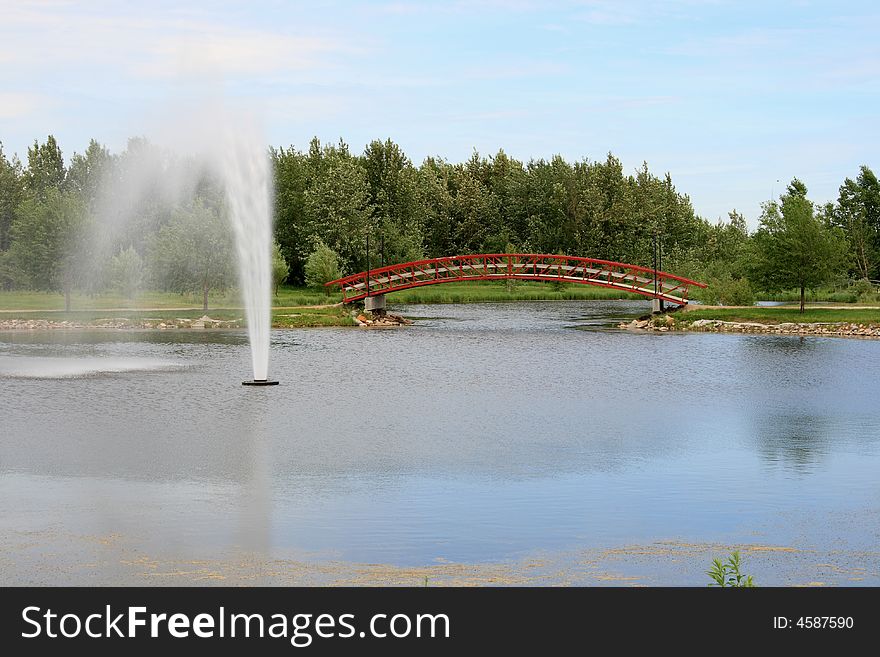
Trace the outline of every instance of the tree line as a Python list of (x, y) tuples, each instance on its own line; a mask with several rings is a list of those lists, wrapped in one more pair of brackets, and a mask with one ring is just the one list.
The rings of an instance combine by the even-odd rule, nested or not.
[[(576, 255), (654, 266), (655, 244), (662, 255), (663, 269), (711, 283), (703, 300), (730, 304), (750, 302), (756, 293), (795, 288), (802, 293), (819, 285), (880, 278), (880, 184), (868, 165), (841, 184), (837, 201), (818, 206), (809, 200), (805, 184), (794, 178), (779, 199), (764, 203), (758, 230), (749, 231), (744, 217), (733, 209), (725, 221), (712, 222), (696, 214), (687, 195), (677, 190), (669, 173), (656, 176), (645, 164), (628, 174), (617, 157), (569, 162), (559, 156), (522, 162), (501, 151), (488, 157), (475, 153), (461, 164), (430, 156), (416, 166), (392, 140), (372, 142), (358, 155), (343, 142), (323, 144), (314, 138), (305, 150), (285, 146), (269, 150), (275, 173), (275, 277), (294, 285), (319, 284), (329, 276), (402, 261), (467, 253), (516, 251)], [(161, 152), (144, 139), (131, 139), (122, 154), (113, 154), (95, 141), (66, 163), (55, 138), (33, 143), (25, 163), (0, 151), (0, 288), (50, 290), (68, 294), (75, 289), (97, 294), (111, 287), (130, 295), (143, 288), (203, 292), (233, 285), (232, 253), (222, 194), (210, 178), (179, 174), (193, 164)], [(115, 189), (131, 189), (125, 180), (137, 177), (141, 195), (116, 200), (108, 206), (131, 219), (95, 253), (95, 217)], [(188, 193), (169, 203), (163, 179), (192, 179)], [(141, 163), (146, 152), (161, 165), (145, 183)]]

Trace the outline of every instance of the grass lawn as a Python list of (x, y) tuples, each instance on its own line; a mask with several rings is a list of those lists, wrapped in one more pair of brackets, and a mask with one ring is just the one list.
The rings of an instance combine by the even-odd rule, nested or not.
[[(130, 311), (142, 309), (184, 309), (202, 310), (202, 299), (200, 294), (183, 294), (151, 291), (143, 293), (133, 300), (111, 293), (92, 296), (80, 294), (72, 295), (71, 311), (119, 309)], [(63, 311), (65, 306), (62, 294), (24, 291), (0, 292), (0, 313), (7, 311)], [(282, 287), (272, 300), (273, 306), (289, 307), (296, 306), (332, 304), (341, 301), (341, 294), (337, 292), (327, 295), (323, 291), (304, 288)], [(214, 313), (216, 309), (233, 309), (241, 307), (241, 302), (236, 292), (211, 294), (209, 298), (209, 311)]]
[[(97, 320), (123, 318), (136, 322), (150, 320), (198, 319), (205, 314), (200, 308), (183, 310), (92, 310), (72, 311), (68, 313), (51, 310), (36, 310), (24, 312), (0, 311), (0, 321), (7, 319), (42, 319), (86, 324)], [(287, 328), (329, 326), (352, 326), (356, 324), (350, 315), (350, 309), (336, 306), (320, 307), (301, 306), (296, 308), (273, 308), (272, 323), (274, 327)], [(229, 321), (238, 321), (244, 326), (244, 313), (242, 309), (214, 309), (208, 311), (207, 315), (216, 320)]]
[[(76, 296), (73, 300), (73, 312), (63, 312), (63, 297), (59, 294), (28, 292), (0, 292), (0, 319), (47, 319), (85, 323), (100, 319), (125, 318), (134, 321), (150, 319), (200, 318), (203, 314), (200, 297), (169, 293), (147, 292), (134, 303), (116, 295)], [(389, 304), (502, 302), (508, 301), (646, 299), (601, 287), (571, 284), (558, 288), (553, 283), (519, 282), (509, 291), (505, 282), (475, 282), (471, 283), (450, 283), (414, 288), (389, 294)], [(808, 307), (803, 315), (796, 306), (702, 308), (698, 306), (673, 314), (677, 322), (691, 322), (702, 319), (773, 324), (787, 322), (801, 323), (844, 322), (880, 325), (880, 307), (841, 305), (825, 307)], [(339, 293), (328, 295), (322, 290), (283, 287), (273, 299), (273, 327), (354, 326), (349, 307), (334, 306), (342, 299)], [(212, 296), (207, 314), (214, 319), (243, 321), (244, 313), (234, 294)]]
[(350, 309), (345, 307), (312, 308), (304, 306), (299, 308), (281, 309), (273, 310), (272, 323), (273, 327), (284, 328), (316, 327), (323, 326), (355, 326), (356, 322), (352, 319)]
[(416, 287), (392, 293), (388, 297), (388, 304), (474, 303), (480, 302), (536, 301), (543, 300), (582, 300), (647, 299), (642, 296), (623, 293), (619, 291), (597, 286), (577, 284), (565, 284), (558, 289), (554, 283), (546, 283), (526, 281), (517, 281), (510, 291), (505, 282), (484, 281), (465, 283), (447, 283)]
[[(552, 283), (518, 282), (509, 290), (504, 282), (472, 282), (468, 283), (450, 283), (419, 287), (393, 293), (388, 297), (389, 303), (453, 303), (496, 302), (526, 300), (591, 300), (596, 299), (645, 298), (595, 286), (569, 284), (558, 288)], [(200, 295), (156, 292), (145, 292), (133, 300), (111, 293), (92, 296), (77, 294), (72, 297), (71, 312), (116, 310), (128, 313), (149, 309), (167, 310), (184, 309), (201, 312), (202, 300)], [(0, 313), (37, 311), (58, 312), (64, 310), (64, 300), (62, 294), (24, 291), (0, 292)], [(282, 308), (335, 304), (342, 300), (341, 293), (337, 291), (327, 294), (321, 289), (283, 286), (272, 298), (273, 307)], [(236, 293), (213, 293), (209, 299), (209, 313), (212, 317), (221, 310), (235, 310), (241, 307), (241, 302)]]
[(802, 315), (797, 306), (772, 306), (768, 307), (742, 307), (697, 309), (678, 312), (673, 315), (677, 322), (685, 321), (690, 322), (703, 319), (737, 322), (755, 322), (769, 324), (792, 322), (797, 323), (806, 323), (843, 322), (868, 324), (873, 323), (880, 323), (880, 307), (849, 307), (843, 306), (812, 308), (808, 306)]

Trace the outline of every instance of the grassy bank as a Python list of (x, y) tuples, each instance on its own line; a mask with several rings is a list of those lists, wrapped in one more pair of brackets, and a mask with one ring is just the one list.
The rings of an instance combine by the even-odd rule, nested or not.
[[(211, 319), (226, 322), (235, 322), (239, 326), (244, 326), (244, 312), (240, 309), (220, 309), (210, 310), (206, 313), (201, 310), (130, 310), (114, 311), (98, 310), (64, 312), (41, 310), (23, 312), (15, 311), (0, 311), (0, 325), (5, 320), (21, 319), (30, 320), (48, 320), (54, 323), (67, 322), (79, 325), (86, 325), (107, 320), (123, 319), (136, 326), (148, 322), (153, 323), (164, 322), (174, 324), (176, 320), (184, 319), (195, 320), (207, 314)], [(349, 309), (337, 306), (323, 307), (301, 306), (286, 308), (274, 308), (272, 315), (272, 326), (278, 328), (320, 327), (327, 326), (355, 326)]]
[(732, 322), (754, 322), (766, 324), (793, 323), (824, 323), (843, 322), (873, 324), (880, 323), (880, 307), (848, 307), (844, 306), (807, 308), (804, 313), (800, 313), (797, 306), (773, 306), (769, 307), (740, 307), (695, 309), (673, 314), (677, 323), (684, 322), (691, 323), (698, 320), (718, 320)]
[[(203, 307), (201, 294), (183, 294), (151, 291), (142, 293), (132, 300), (115, 293), (95, 295), (73, 294), (71, 302), (72, 311), (83, 311), (117, 309), (132, 311), (148, 309), (188, 309), (199, 310)], [(0, 295), (0, 312), (9, 311), (64, 311), (64, 299), (61, 294), (29, 291), (2, 291)], [(285, 307), (333, 304), (341, 301), (341, 294), (337, 292), (328, 295), (322, 290), (293, 287), (282, 287), (272, 299), (273, 306)], [(242, 305), (236, 291), (222, 292), (209, 295), (209, 310), (213, 312), (218, 309), (236, 309)]]
[[(822, 288), (811, 290), (807, 290), (805, 294), (805, 300), (809, 303), (819, 302), (824, 303), (845, 303), (849, 304), (860, 303), (880, 303), (880, 297), (875, 288), (871, 288), (872, 291), (867, 291), (863, 288), (852, 285), (848, 287)], [(789, 303), (799, 303), (800, 291), (795, 289), (774, 293), (763, 293), (759, 295), (760, 299), (768, 301), (777, 301)]]
[(355, 326), (356, 322), (352, 318), (350, 309), (342, 307), (315, 308), (305, 306), (297, 308), (277, 308), (273, 310), (272, 323), (273, 327), (282, 328), (318, 327), (337, 326)]
[[(600, 287), (573, 284), (558, 286), (552, 283), (518, 282), (510, 288), (503, 282), (473, 282), (469, 283), (452, 283), (419, 287), (394, 293), (388, 297), (390, 304), (499, 302), (514, 301), (563, 300), (641, 299), (638, 295), (627, 295), (617, 291)], [(184, 312), (190, 310), (201, 313), (202, 300), (200, 295), (154, 292), (145, 292), (134, 299), (128, 299), (117, 294), (77, 295), (72, 296), (71, 313), (114, 310), (129, 313), (147, 310)], [(24, 291), (0, 292), (0, 313), (17, 312), (64, 312), (64, 300), (61, 294)], [(273, 307), (285, 308), (334, 304), (343, 298), (338, 291), (327, 295), (323, 289), (284, 286), (272, 298)], [(212, 294), (209, 298), (209, 314), (239, 309), (242, 303), (235, 292)]]

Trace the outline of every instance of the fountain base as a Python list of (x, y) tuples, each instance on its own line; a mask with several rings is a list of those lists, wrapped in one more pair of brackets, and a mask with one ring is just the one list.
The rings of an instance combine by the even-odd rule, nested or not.
[(242, 385), (251, 386), (265, 386), (278, 385), (279, 383), (278, 381), (268, 380), (256, 380), (250, 380), (242, 381)]

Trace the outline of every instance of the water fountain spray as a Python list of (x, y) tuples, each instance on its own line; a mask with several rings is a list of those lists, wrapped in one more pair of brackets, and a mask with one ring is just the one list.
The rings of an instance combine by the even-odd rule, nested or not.
[(271, 319), (271, 264), (272, 218), (271, 167), (268, 154), (261, 140), (252, 138), (247, 132), (227, 124), (223, 136), (224, 147), (219, 172), (223, 180), (238, 258), (239, 279), (246, 312), (247, 326), (252, 355), (253, 379), (242, 381), (243, 385), (262, 386), (279, 384), (268, 379), (269, 342)]

